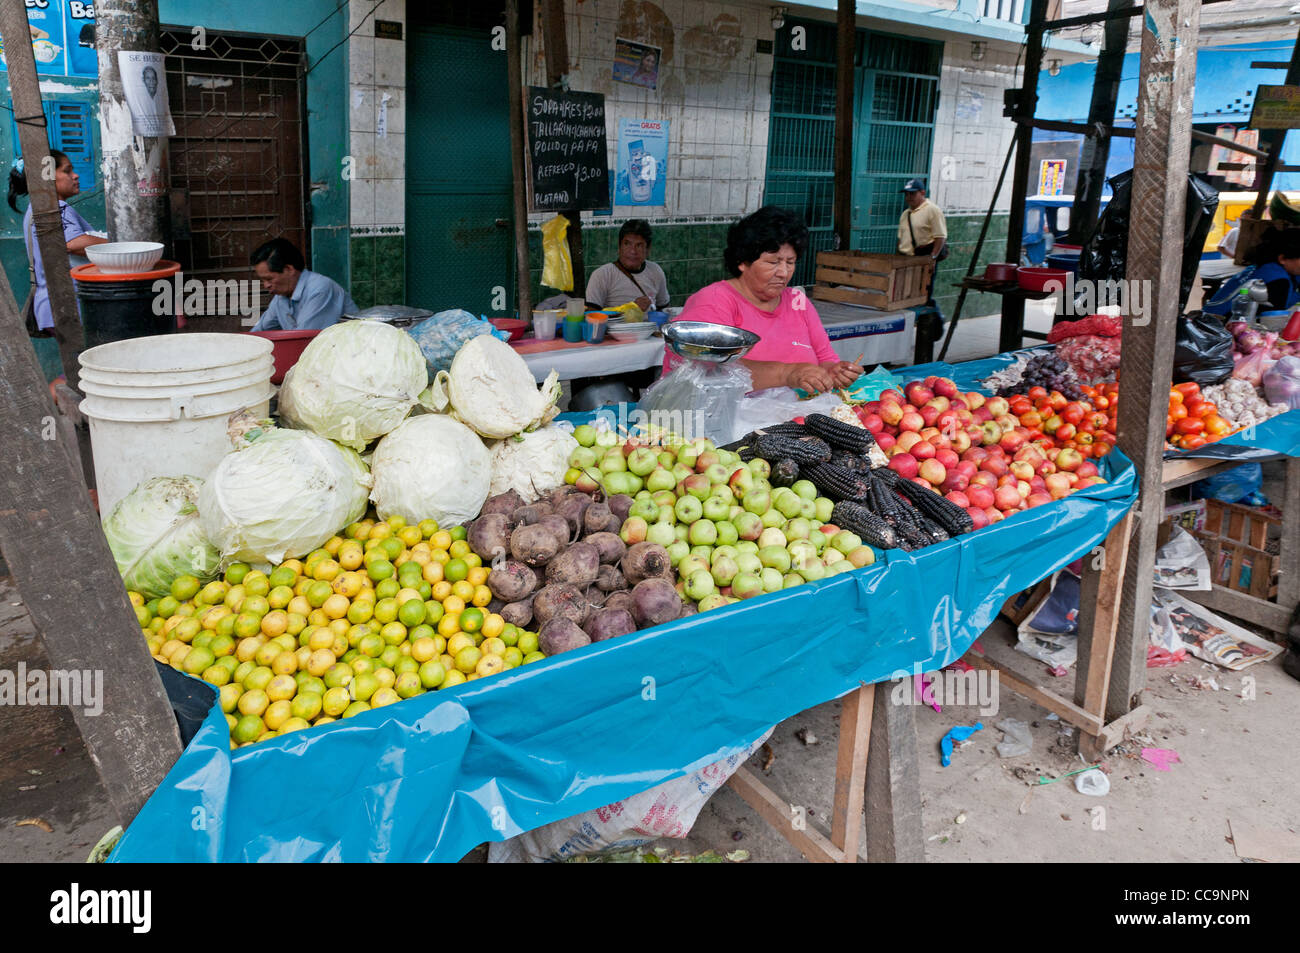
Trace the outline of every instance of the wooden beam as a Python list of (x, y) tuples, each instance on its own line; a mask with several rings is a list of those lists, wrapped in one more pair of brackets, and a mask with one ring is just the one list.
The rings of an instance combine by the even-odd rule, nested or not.
[(1152, 711), (1147, 705), (1141, 705), (1119, 718), (1107, 724), (1098, 735), (1090, 735), (1082, 731), (1079, 738), (1079, 753), (1088, 763), (1100, 760), (1108, 750), (1121, 743), (1128, 734), (1140, 732), (1148, 723)]
[(1062, 719), (1094, 735), (1101, 730), (1104, 724), (1102, 717), (1089, 712), (1057, 693), (1028, 681), (1009, 668), (989, 658), (973, 653), (969, 653), (963, 658), (976, 669), (998, 672), (999, 683), (1056, 714)]
[[(566, 82), (569, 71), (569, 58), (565, 12), (565, 0), (544, 0), (542, 11), (543, 44), (548, 87), (557, 87)], [(581, 212), (578, 208), (561, 212), (569, 221), (567, 234), (575, 285), (570, 294), (574, 296), (582, 296), (585, 290), (586, 278), (584, 257)]]
[[(1268, 155), (1263, 164), (1257, 166), (1254, 187), (1257, 196), (1251, 211), (1251, 217), (1258, 221), (1262, 217), (1267, 198), (1267, 194), (1272, 182), (1288, 130), (1284, 129), (1267, 129), (1261, 131), (1260, 140), (1261, 147), (1267, 151)], [(1300, 85), (1300, 33), (1298, 33), (1284, 83), (1289, 86)]]
[(866, 770), (875, 691), (875, 685), (865, 685), (844, 697), (841, 705), (831, 838), (832, 842), (842, 853), (844, 862), (857, 862), (858, 848), (862, 828)]
[[(1115, 12), (1110, 10), (1102, 11), (1049, 21), (1043, 24), (1042, 28), (1043, 32), (1053, 32), (1076, 26), (1081, 26), (1101, 22), (1108, 22), (1116, 18), (1126, 19), (1141, 15), (1143, 11), (1142, 6), (1134, 9)], [(1202, 5), (1210, 5), (1225, 2), (1230, 0), (1202, 0)], [(1247, 22), (1244, 26), (1250, 26)]]
[(1284, 611), (1293, 611), (1300, 599), (1300, 458), (1290, 456), (1286, 458), (1285, 469), (1284, 498), (1282, 505), (1283, 519), (1280, 537), (1279, 577), (1277, 601)]
[(524, 123), (522, 70), (518, 0), (506, 0), (506, 39), (507, 77), (513, 193), (513, 218), (518, 318), (528, 321), (531, 317), (531, 286), (528, 247), (527, 218), (527, 185), (524, 155)]
[[(1082, 245), (1091, 234), (1098, 217), (1101, 197), (1104, 189), (1110, 142), (1106, 135), (1084, 138), (1077, 183), (1074, 189), (1075, 198), (1066, 242)], [(1128, 23), (1126, 17), (1117, 16), (1106, 21), (1103, 47), (1097, 62), (1087, 123), (1095, 130), (1099, 124), (1109, 128), (1114, 122), (1119, 87), (1127, 45)], [(1109, 0), (1107, 13), (1127, 13), (1134, 7), (1134, 0)]]
[(1141, 322), (1126, 318), (1120, 376), (1125, 390), (1118, 417), (1118, 443), (1133, 462), (1139, 479), (1138, 522), (1124, 576), (1111, 685), (1106, 712), (1109, 721), (1128, 712), (1146, 683), (1146, 654), (1157, 531), (1164, 510), (1163, 460), (1165, 413), (1172, 371), (1176, 320), (1179, 314), (1193, 86), (1195, 78), (1200, 6), (1195, 0), (1147, 0), (1143, 22), (1131, 218), (1128, 239), (1127, 280), (1149, 282), (1148, 313)]
[[(0, 294), (0, 441), (6, 460), (0, 479), (0, 545), (26, 607), (43, 642), (54, 672), (73, 673), (96, 689), (97, 703), (82, 692), (81, 704), (68, 705), (117, 816), (127, 826), (182, 752), (177, 724), (76, 462), (76, 448), (59, 436), (50, 393), (11, 297)], [(31, 47), (26, 34), (6, 51)], [(8, 281), (0, 269), (0, 284)]]
[[(1009, 214), (1008, 235), (1004, 262), (1020, 263), (1032, 148), (1032, 127), (1022, 120), (1032, 120), (1036, 112), (1038, 79), (1041, 67), (1044, 38), (1042, 26), (1046, 19), (1048, 0), (1031, 0), (1032, 5), (1027, 34), (1027, 47), (1021, 88), (1014, 117), (1017, 121), (1015, 132), (1016, 151)], [(1022, 347), (1025, 304), (1023, 298), (1003, 296), (998, 350), (1003, 352), (1016, 350)]]
[[(892, 685), (883, 684), (874, 693), (868, 758), (866, 769), (866, 821), (867, 858), (870, 863), (895, 862), (915, 863), (924, 861), (918, 754), (913, 706), (891, 704)], [(905, 688), (910, 692), (914, 689), (908, 678)]]
[(843, 852), (813, 826), (808, 824), (792, 810), (790, 805), (776, 795), (747, 768), (742, 766), (728, 781), (728, 785), (744, 800), (779, 834), (800, 851), (806, 859), (812, 862), (837, 863), (844, 860)]
[[(1215, 584), (1209, 591), (1185, 591), (1181, 594), (1188, 599), (1214, 611), (1256, 624), (1279, 633), (1288, 632), (1294, 601), (1290, 608)], [(1286, 574), (1287, 567), (1283, 564), (1281, 573)]]
[(834, 223), (837, 248), (848, 249), (852, 247), (852, 198), (854, 175), (852, 164), (854, 137), (854, 91), (856, 40), (856, 19), (855, 0), (838, 0), (837, 19), (836, 115), (835, 119), (834, 200)]

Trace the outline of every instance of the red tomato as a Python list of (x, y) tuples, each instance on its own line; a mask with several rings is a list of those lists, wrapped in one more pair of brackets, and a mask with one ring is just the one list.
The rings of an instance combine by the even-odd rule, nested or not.
[(1031, 399), (1036, 401), (1040, 398), (1046, 397), (1047, 395), (1045, 388), (1038, 386), (1034, 386), (1029, 389), (1027, 396)]
[(1194, 382), (1185, 382), (1174, 385), (1173, 391), (1181, 393), (1185, 399), (1189, 399), (1195, 395), (1199, 395), (1200, 391), (1199, 385)]
[(1176, 422), (1174, 426), (1176, 432), (1182, 435), (1194, 435), (1202, 433), (1205, 429), (1205, 425), (1204, 421), (1196, 417), (1188, 417)]
[(1198, 434), (1185, 437), (1182, 443), (1182, 449), (1189, 450), (1197, 449), (1204, 446), (1207, 442), (1204, 436)]

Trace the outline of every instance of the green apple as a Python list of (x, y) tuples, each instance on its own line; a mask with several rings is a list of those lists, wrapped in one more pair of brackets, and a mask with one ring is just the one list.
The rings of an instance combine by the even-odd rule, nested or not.
[(699, 569), (690, 574), (685, 583), (685, 592), (687, 597), (697, 602), (716, 592), (715, 582), (711, 573), (708, 569)]
[(601, 472), (607, 474), (615, 472), (626, 472), (627, 468), (627, 459), (623, 454), (621, 449), (613, 448), (605, 452), (600, 459), (599, 466)]
[(711, 496), (703, 501), (703, 515), (706, 519), (714, 521), (722, 521), (728, 519), (730, 511), (730, 505), (725, 501), (715, 496)]
[(703, 503), (693, 495), (684, 495), (677, 500), (674, 508), (677, 519), (684, 524), (692, 524), (703, 517)]
[(784, 582), (784, 574), (775, 568), (763, 568), (760, 579), (761, 577), (764, 592), (774, 592), (783, 588)]
[(834, 508), (834, 504), (830, 499), (823, 497), (819, 497), (814, 501), (815, 509), (815, 518), (824, 523), (829, 522)]
[(734, 558), (739, 572), (742, 574), (758, 574), (763, 568), (762, 562), (759, 558), (756, 553), (748, 552), (741, 552)]
[(717, 542), (718, 535), (715, 523), (707, 518), (702, 518), (691, 524), (688, 533), (688, 539), (694, 546), (711, 546)]
[(648, 527), (646, 541), (666, 547), (675, 541), (676, 538), (673, 525), (665, 522), (654, 522)]
[(606, 430), (597, 433), (594, 443), (595, 446), (603, 449), (620, 448), (620, 454), (622, 441), (617, 434), (612, 431)]
[(758, 549), (757, 543), (752, 540), (740, 540), (733, 544), (738, 554), (743, 553), (747, 553), (756, 554)]
[(729, 520), (716, 521), (718, 533), (718, 543), (722, 545), (731, 545), (737, 543), (739, 538), (738, 532), (733, 522)]
[(710, 570), (715, 583), (719, 587), (726, 587), (730, 584), (739, 571), (736, 560), (730, 556), (717, 557), (716, 553)]
[(690, 546), (685, 540), (679, 540), (669, 544), (666, 548), (671, 564), (674, 568), (678, 566), (683, 559), (689, 556)]
[(650, 472), (646, 479), (646, 488), (653, 492), (667, 491), (671, 492), (675, 488), (677, 481), (670, 470), (660, 467)]
[(711, 568), (707, 558), (691, 553), (682, 558), (677, 565), (678, 574), (683, 580), (695, 573), (702, 570), (707, 571)]
[(792, 572), (784, 574), (783, 581), (783, 588), (792, 588), (804, 584), (805, 580), (798, 573)]
[(654, 522), (658, 521), (660, 513), (660, 507), (650, 498), (636, 499), (628, 510), (628, 515), (640, 517), (648, 522)]
[(596, 466), (598, 460), (598, 456), (596, 452), (588, 446), (581, 446), (574, 449), (570, 456), (570, 465), (581, 469)]
[(770, 545), (765, 547), (761, 547), (758, 553), (758, 557), (765, 568), (772, 568), (783, 574), (791, 569), (791, 554), (782, 546)]
[(792, 484), (791, 488), (799, 497), (809, 500), (815, 500), (818, 494), (816, 487), (810, 480), (802, 479)]
[(775, 508), (787, 519), (790, 519), (800, 515), (802, 511), (802, 499), (792, 491), (787, 490), (780, 498), (774, 501)]
[(597, 441), (598, 433), (594, 427), (588, 424), (584, 424), (576, 427), (573, 435), (582, 448), (591, 448)]

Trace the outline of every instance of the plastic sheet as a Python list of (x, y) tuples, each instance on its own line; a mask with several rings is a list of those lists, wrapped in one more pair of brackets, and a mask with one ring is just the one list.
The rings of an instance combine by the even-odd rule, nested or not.
[(911, 553), (890, 549), (876, 565), (589, 646), (516, 670), (231, 752), (224, 715), (214, 706), (194, 740), (129, 827), (111, 859), (117, 861), (456, 861), (479, 843), (498, 840), (619, 800), (726, 757), (761, 736), (771, 725), (865, 684), (944, 667), (960, 657), (993, 621), (1005, 599), (1093, 549), (1136, 500), (1135, 470), (1120, 453), (1105, 460), (1112, 481), (1011, 517), (990, 527)]

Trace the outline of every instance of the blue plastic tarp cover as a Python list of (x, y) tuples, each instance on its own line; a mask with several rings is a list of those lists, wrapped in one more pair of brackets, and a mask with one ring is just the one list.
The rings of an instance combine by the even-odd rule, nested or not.
[(592, 645), (494, 676), (232, 751), (224, 715), (215, 705), (189, 746), (127, 830), (110, 859), (120, 861), (457, 861), (474, 847), (617, 801), (736, 752), (777, 722), (867, 684), (940, 668), (960, 657), (994, 619), (1003, 601), (1093, 549), (1136, 500), (1135, 470), (1118, 452), (1105, 460), (1112, 481), (1011, 517), (990, 527), (911, 553), (888, 550), (875, 565)]

